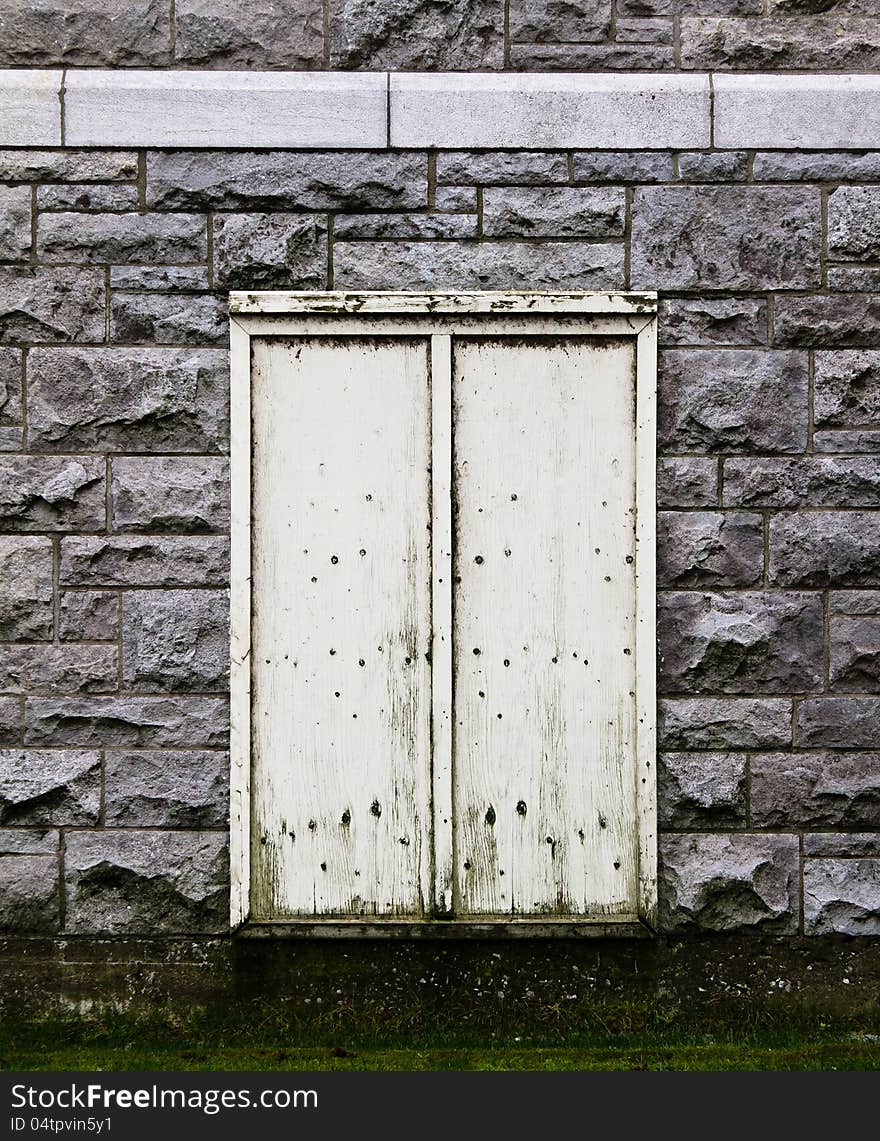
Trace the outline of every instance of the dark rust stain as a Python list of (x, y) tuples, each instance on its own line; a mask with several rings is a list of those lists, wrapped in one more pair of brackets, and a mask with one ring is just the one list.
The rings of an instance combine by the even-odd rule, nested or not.
[(485, 820), (488, 825), (493, 826), (496, 821), (496, 814), (493, 806), (490, 804), (485, 815)]

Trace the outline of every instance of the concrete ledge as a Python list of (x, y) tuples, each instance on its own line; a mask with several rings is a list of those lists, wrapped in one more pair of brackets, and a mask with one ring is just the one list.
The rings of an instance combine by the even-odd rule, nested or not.
[(416, 73), (390, 75), (391, 145), (400, 147), (649, 149), (700, 148), (710, 146), (710, 78), (704, 74), (556, 74)]
[(721, 148), (808, 149), (877, 149), (880, 145), (880, 75), (792, 75), (720, 74), (714, 76), (714, 144)]
[(82, 70), (68, 72), (65, 89), (65, 144), (75, 146), (93, 146), (339, 148), (383, 148), (387, 142), (387, 80), (381, 73), (138, 71)]
[(12, 70), (0, 72), (0, 146), (52, 146), (61, 144), (61, 71)]

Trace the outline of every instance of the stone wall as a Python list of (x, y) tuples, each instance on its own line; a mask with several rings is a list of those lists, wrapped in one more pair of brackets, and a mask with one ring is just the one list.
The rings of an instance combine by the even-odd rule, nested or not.
[(869, 70), (880, 65), (880, 35), (877, 0), (113, 0), (0, 0), (0, 67), (17, 66), (262, 69), (615, 70), (679, 69), (808, 70)]

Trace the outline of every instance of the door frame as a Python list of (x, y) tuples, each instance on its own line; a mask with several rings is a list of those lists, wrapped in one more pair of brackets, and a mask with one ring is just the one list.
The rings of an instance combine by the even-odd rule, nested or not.
[[(230, 778), (230, 924), (239, 934), (378, 937), (647, 936), (657, 928), (656, 670), (656, 576), (655, 572), (657, 293), (543, 292), (326, 292), (240, 291), (229, 296), (231, 393), (230, 426), (231, 534)], [(429, 916), (422, 918), (341, 918), (271, 921), (250, 919), (251, 631), (251, 466), (252, 462), (251, 337), (281, 336), (412, 335), (429, 337), (476, 334), (487, 335), (561, 335), (630, 338), (634, 341), (636, 404), (635, 444), (636, 510), (636, 745), (635, 756), (638, 893), (637, 914), (613, 918), (500, 917), (459, 919)], [(447, 640), (442, 616), (449, 610), (432, 594), (434, 653), (451, 656), (451, 629)], [(451, 717), (450, 694), (435, 686), (432, 694), (434, 731), (439, 737)], [(433, 536), (443, 554), (445, 538), (451, 546), (451, 526), (445, 536)], [(450, 397), (438, 391), (431, 404)], [(451, 852), (440, 855), (451, 864)]]

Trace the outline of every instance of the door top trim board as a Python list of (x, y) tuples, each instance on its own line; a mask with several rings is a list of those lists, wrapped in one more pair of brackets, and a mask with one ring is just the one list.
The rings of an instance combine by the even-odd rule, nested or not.
[(657, 292), (519, 292), (515, 291), (397, 292), (366, 291), (362, 292), (332, 291), (321, 292), (301, 291), (232, 291), (229, 296), (230, 314), (270, 314), (447, 314), (451, 313), (528, 314), (642, 315), (649, 317), (657, 311)]

